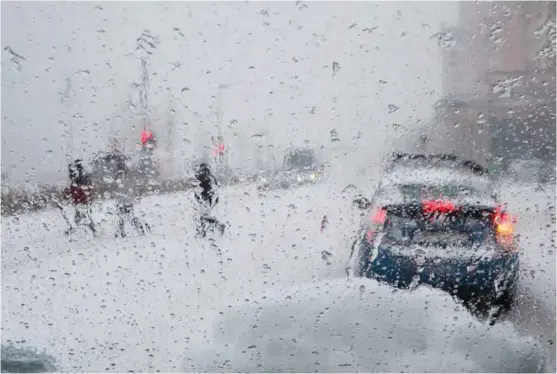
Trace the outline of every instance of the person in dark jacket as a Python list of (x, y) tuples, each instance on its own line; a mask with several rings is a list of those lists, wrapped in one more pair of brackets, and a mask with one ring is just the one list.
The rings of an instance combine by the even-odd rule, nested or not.
[[(77, 159), (68, 165), (70, 184), (67, 188), (65, 188), (63, 193), (65, 201), (69, 201), (75, 208), (74, 222), (76, 226), (87, 225), (93, 234), (96, 234), (96, 229), (91, 214), (91, 204), (93, 199), (92, 190), (92, 184), (90, 176), (86, 174), (82, 164), (82, 160)], [(70, 227), (67, 233), (69, 233), (75, 230), (72, 224), (68, 221)]]
[(221, 223), (214, 217), (210, 215), (211, 210), (216, 206), (219, 200), (218, 196), (216, 194), (216, 188), (218, 187), (218, 183), (215, 177), (212, 173), (208, 164), (202, 161), (197, 167), (195, 172), (196, 184), (194, 188), (194, 196), (199, 204), (200, 209), (199, 224), (197, 230), (197, 234), (202, 237), (206, 236), (208, 227), (214, 228), (218, 228), (223, 235), (226, 226)]

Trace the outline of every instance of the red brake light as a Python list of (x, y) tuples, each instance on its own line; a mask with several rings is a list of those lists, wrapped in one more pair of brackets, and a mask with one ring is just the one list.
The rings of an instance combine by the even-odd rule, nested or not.
[(386, 209), (379, 209), (370, 215), (371, 221), (371, 223), (375, 225), (378, 224), (382, 224), (385, 222), (386, 218), (386, 213), (387, 213)]
[(492, 219), (494, 223), (494, 224), (499, 225), (509, 224), (513, 224), (517, 222), (517, 218), (518, 217), (510, 215), (507, 211), (506, 213), (504, 206), (500, 206), (495, 209), (495, 210), (492, 215)]
[(376, 233), (380, 228), (378, 227), (385, 223), (386, 219), (387, 212), (386, 209), (380, 209), (369, 215), (370, 219), (372, 228), (369, 229), (366, 233), (366, 240), (370, 243), (372, 243)]
[(507, 246), (512, 245), (513, 240), (514, 228), (513, 224), (517, 222), (517, 218), (504, 211), (504, 207), (500, 206), (501, 207), (497, 207), (492, 215), (492, 220), (495, 227), (496, 236), (496, 240), (501, 244)]
[(423, 212), (427, 214), (436, 212), (443, 213), (450, 213), (456, 210), (456, 206), (451, 201), (437, 200), (427, 200), (422, 202), (422, 208)]

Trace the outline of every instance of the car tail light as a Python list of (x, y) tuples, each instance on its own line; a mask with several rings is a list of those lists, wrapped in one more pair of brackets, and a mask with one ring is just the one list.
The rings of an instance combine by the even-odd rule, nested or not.
[(386, 215), (387, 213), (386, 209), (379, 209), (371, 214), (370, 217), (372, 225), (379, 225), (384, 223), (386, 219)]
[(504, 207), (497, 207), (492, 216), (492, 220), (495, 228), (495, 234), (497, 242), (505, 247), (509, 247), (512, 246), (514, 238), (514, 225), (517, 221), (517, 218), (511, 215), (505, 211)]
[(438, 212), (439, 213), (450, 213), (456, 210), (456, 206), (451, 201), (439, 200), (427, 200), (422, 202), (422, 211), (427, 214)]
[(381, 229), (381, 227), (385, 222), (387, 213), (386, 209), (379, 209), (370, 214), (371, 227), (366, 233), (366, 238), (367, 242), (371, 244), (373, 241), (377, 232)]

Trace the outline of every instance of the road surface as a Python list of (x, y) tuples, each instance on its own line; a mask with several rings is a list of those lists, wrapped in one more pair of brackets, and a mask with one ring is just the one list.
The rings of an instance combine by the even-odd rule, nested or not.
[[(278, 190), (259, 195), (253, 185), (222, 189), (221, 203), (215, 214), (230, 225), (222, 238), (196, 239), (193, 219), (194, 211), (190, 195), (182, 193), (144, 198), (137, 207), (152, 227), (152, 233), (144, 238), (133, 234), (126, 239), (114, 239), (115, 228), (108, 215), (101, 213), (110, 206), (110, 201), (97, 209), (95, 216), (102, 228), (99, 239), (92, 239), (84, 232), (76, 234), (72, 242), (62, 234), (65, 227), (59, 211), (53, 210), (2, 219), (2, 344), (33, 347), (55, 357), (59, 370), (120, 372), (129, 370), (175, 372), (188, 367), (192, 354), (188, 347), (195, 347), (210, 338), (213, 315), (222, 318), (232, 306), (257, 301), (265, 291), (343, 280), (352, 234), (357, 228), (360, 212), (351, 207), (350, 195), (341, 193), (341, 184), (324, 184), (291, 190)], [(519, 217), (519, 230), (524, 244), (521, 304), (512, 314), (505, 328), (517, 330), (520, 335), (536, 338), (543, 348), (549, 348), (555, 329), (555, 256), (551, 241), (553, 202), (550, 192), (536, 192), (526, 187), (513, 189), (509, 187), (504, 196)], [(450, 299), (441, 315), (467, 319), (465, 311), (458, 312)], [(321, 234), (320, 229), (325, 214), (328, 222)]]

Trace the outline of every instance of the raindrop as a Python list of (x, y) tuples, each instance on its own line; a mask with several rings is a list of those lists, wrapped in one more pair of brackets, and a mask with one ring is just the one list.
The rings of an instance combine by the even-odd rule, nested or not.
[(389, 112), (389, 114), (393, 113), (399, 110), (399, 107), (393, 104), (389, 104), (388, 106)]
[(359, 293), (360, 297), (362, 297), (366, 290), (366, 289), (365, 285), (360, 285), (359, 288)]
[(452, 32), (446, 31), (442, 32), (440, 32), (436, 34), (432, 35), (431, 39), (437, 39), (438, 45), (442, 48), (452, 48), (456, 46), (457, 42), (455, 37)]
[(500, 98), (511, 98), (513, 88), (516, 88), (522, 85), (523, 76), (511, 76), (507, 78), (497, 81), (492, 85), (491, 89), (494, 94), (498, 94)]
[(333, 74), (336, 74), (339, 70), (340, 72), (340, 64), (337, 62), (333, 62), (332, 66)]
[(308, 8), (308, 6), (304, 3), (301, 1), (297, 1), (295, 4), (296, 8), (299, 10), (303, 10)]
[(329, 222), (328, 223), (328, 219), (327, 215), (324, 215), (321, 222), (320, 230), (322, 233), (327, 226)]
[(370, 34), (375, 30), (379, 28), (377, 27), (372, 27), (368, 28), (365, 28), (361, 31), (364, 32), (368, 32), (366, 33)]

